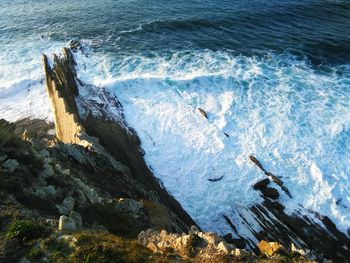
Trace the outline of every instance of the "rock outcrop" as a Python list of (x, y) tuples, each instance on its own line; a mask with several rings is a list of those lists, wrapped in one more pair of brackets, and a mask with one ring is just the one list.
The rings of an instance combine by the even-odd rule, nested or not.
[[(293, 246), (295, 250), (301, 249), (310, 258), (319, 260), (328, 259), (338, 262), (349, 262), (350, 256), (350, 240), (345, 234), (338, 230), (334, 223), (327, 217), (315, 212), (308, 211), (302, 207), (295, 211), (291, 214), (287, 213), (285, 208), (278, 200), (280, 194), (277, 189), (270, 187), (272, 183), (280, 187), (283, 192), (291, 198), (291, 194), (280, 178), (267, 171), (256, 157), (250, 155), (250, 160), (264, 172), (269, 177), (259, 181), (253, 185), (253, 189), (261, 191), (264, 201), (244, 210), (239, 213), (240, 218), (245, 224), (252, 235), (259, 243), (250, 239), (246, 240), (247, 246), (256, 253), (264, 253), (270, 254), (274, 251), (276, 244), (270, 242), (278, 242), (278, 244), (288, 248)], [(224, 216), (226, 221), (236, 235), (239, 236), (237, 229), (229, 217)]]
[[(172, 219), (172, 223), (168, 226), (178, 230), (186, 230), (188, 225), (195, 224), (179, 204), (159, 183), (143, 160), (140, 142), (137, 136), (125, 123), (120, 117), (117, 121), (104, 110), (111, 101), (118, 111), (122, 111), (121, 105), (114, 96), (103, 90), (99, 95), (103, 103), (95, 103), (91, 100), (79, 96), (79, 86), (92, 90), (96, 88), (84, 84), (77, 79), (74, 56), (70, 49), (64, 48), (61, 56), (54, 55), (52, 69), (49, 64), (48, 58), (44, 55), (43, 60), (47, 89), (52, 105), (54, 115), (57, 139), (65, 144), (79, 145), (91, 151), (90, 155), (95, 153), (103, 157), (108, 166), (113, 166), (119, 170), (114, 184), (103, 184), (103, 191), (112, 191), (113, 187), (116, 197), (119, 191), (119, 197), (129, 197), (149, 200), (153, 203), (163, 205)], [(86, 151), (80, 151), (64, 146), (72, 155), (81, 160), (87, 156)], [(108, 181), (105, 174), (96, 180)], [(80, 105), (78, 106), (76, 101), (79, 97)], [(124, 190), (118, 189), (120, 185)]]

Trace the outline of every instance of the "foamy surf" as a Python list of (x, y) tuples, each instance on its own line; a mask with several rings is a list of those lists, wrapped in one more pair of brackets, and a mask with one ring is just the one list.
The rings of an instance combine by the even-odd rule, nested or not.
[[(236, 215), (243, 209), (263, 199), (252, 188), (252, 184), (266, 176), (249, 161), (248, 157), (251, 153), (259, 158), (267, 169), (282, 178), (292, 195), (292, 200), (283, 192), (280, 199), (290, 213), (301, 206), (329, 216), (343, 232), (350, 228), (349, 169), (349, 153), (348, 149), (350, 115), (348, 111), (350, 94), (348, 87), (350, 77), (348, 65), (339, 66), (327, 72), (315, 70), (309, 63), (287, 54), (276, 55), (272, 53), (263, 57), (252, 57), (236, 56), (229, 52), (218, 52), (206, 51), (176, 53), (166, 58), (129, 57), (117, 62), (117, 66), (112, 68), (107, 65), (113, 58), (102, 58), (105, 64), (91, 75), (96, 63), (86, 71), (80, 70), (80, 77), (88, 82), (107, 87), (114, 92), (123, 105), (127, 122), (139, 135), (146, 153), (145, 157), (155, 174), (198, 223), (206, 230), (226, 231), (227, 227), (222, 215), (229, 215), (236, 219), (241, 232), (246, 232)], [(208, 121), (198, 112), (197, 107), (203, 108), (208, 114)], [(223, 178), (214, 182), (208, 179)]]

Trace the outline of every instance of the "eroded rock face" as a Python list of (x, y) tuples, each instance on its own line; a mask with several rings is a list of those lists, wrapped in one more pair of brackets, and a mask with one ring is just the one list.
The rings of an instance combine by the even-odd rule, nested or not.
[[(179, 203), (161, 186), (144, 161), (139, 138), (133, 130), (127, 127), (123, 119), (123, 114), (116, 114), (119, 119), (109, 116), (110, 112), (122, 112), (121, 106), (115, 97), (104, 90), (83, 83), (77, 79), (74, 56), (70, 49), (64, 48), (60, 57), (54, 55), (52, 68), (48, 62), (48, 58), (44, 55), (43, 60), (47, 90), (52, 104), (56, 130), (56, 136), (60, 142), (59, 147), (61, 152), (65, 152), (69, 156), (77, 161), (76, 168), (82, 166), (86, 169), (89, 165), (93, 170), (108, 171), (103, 173), (96, 179), (92, 172), (87, 172), (88, 184), (77, 178), (75, 182), (79, 184), (78, 200), (90, 203), (101, 203), (104, 198), (95, 190), (99, 189), (111, 197), (130, 197), (136, 200), (143, 199), (156, 205), (148, 207), (148, 218), (151, 225), (175, 231), (181, 231), (188, 230), (189, 226), (195, 224), (189, 215), (184, 211)], [(87, 96), (79, 97), (79, 86), (84, 85), (85, 96), (90, 92), (99, 97), (100, 101), (90, 100)], [(72, 43), (74, 50), (79, 49), (79, 43)], [(79, 106), (75, 100), (79, 98)], [(96, 187), (90, 187), (92, 182)], [(98, 89), (99, 94), (95, 94)]]
[(76, 83), (76, 73), (74, 69), (75, 61), (69, 49), (65, 48), (63, 50), (63, 56), (60, 58), (55, 55), (54, 58), (54, 67), (51, 69), (48, 62), (48, 58), (44, 55), (43, 60), (47, 90), (49, 95), (54, 116), (56, 131), (56, 135), (58, 139), (65, 143), (69, 143), (82, 144), (80, 137), (84, 132), (84, 128), (79, 123), (79, 115), (75, 100), (75, 97), (79, 94), (78, 87)]

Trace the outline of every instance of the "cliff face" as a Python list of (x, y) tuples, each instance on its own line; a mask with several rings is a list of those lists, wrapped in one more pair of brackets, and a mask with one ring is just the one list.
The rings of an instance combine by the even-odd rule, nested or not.
[(59, 58), (54, 54), (54, 65), (52, 70), (50, 67), (46, 55), (43, 55), (43, 61), (46, 84), (48, 94), (51, 101), (51, 107), (54, 114), (54, 118), (57, 138), (64, 143), (72, 143), (82, 145), (80, 135), (85, 132), (79, 121), (79, 116), (75, 98), (79, 94), (76, 82), (76, 74), (74, 70), (74, 59), (69, 49), (65, 48), (63, 51), (63, 57)]
[[(195, 224), (188, 214), (182, 209), (180, 205), (159, 183), (153, 175), (145, 163), (141, 153), (140, 142), (136, 134), (126, 126), (123, 119), (119, 119), (119, 122), (112, 119), (108, 116), (109, 112), (103, 110), (104, 105), (100, 103), (86, 102), (80, 97), (80, 104), (79, 111), (76, 101), (79, 95), (78, 84), (81, 84), (76, 75), (74, 58), (70, 49), (64, 48), (61, 57), (54, 55), (53, 66), (51, 69), (47, 58), (44, 54), (43, 59), (47, 90), (52, 103), (56, 130), (56, 135), (58, 140), (65, 144), (71, 144), (83, 146), (91, 151), (104, 156), (112, 162), (119, 170), (121, 174), (117, 176), (121, 183), (110, 187), (115, 187), (114, 194), (126, 192), (117, 188), (130, 188), (127, 196), (137, 199), (146, 199), (157, 204), (163, 205), (168, 208), (169, 212), (175, 216), (180, 223), (173, 223), (178, 230), (188, 230), (189, 226)], [(104, 90), (100, 90), (100, 97), (105, 98), (105, 104), (111, 103), (106, 100), (115, 97)], [(90, 109), (100, 110), (98, 116), (94, 116)], [(122, 111), (121, 105), (113, 98), (116, 102), (115, 107)], [(86, 85), (81, 88), (91, 89), (95, 88)], [(135, 186), (130, 186), (129, 181), (135, 181)], [(80, 112), (86, 113), (82, 117)]]

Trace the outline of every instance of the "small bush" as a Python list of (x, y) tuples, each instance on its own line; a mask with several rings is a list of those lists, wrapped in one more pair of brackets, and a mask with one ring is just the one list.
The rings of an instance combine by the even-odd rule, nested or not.
[(42, 226), (29, 220), (21, 220), (11, 223), (10, 225), (7, 232), (7, 238), (17, 238), (24, 241), (27, 240), (32, 240), (38, 238), (44, 234), (45, 230), (46, 229)]
[(44, 254), (39, 248), (35, 247), (34, 247), (27, 253), (26, 258), (27, 258), (31, 261), (33, 262), (37, 262)]

